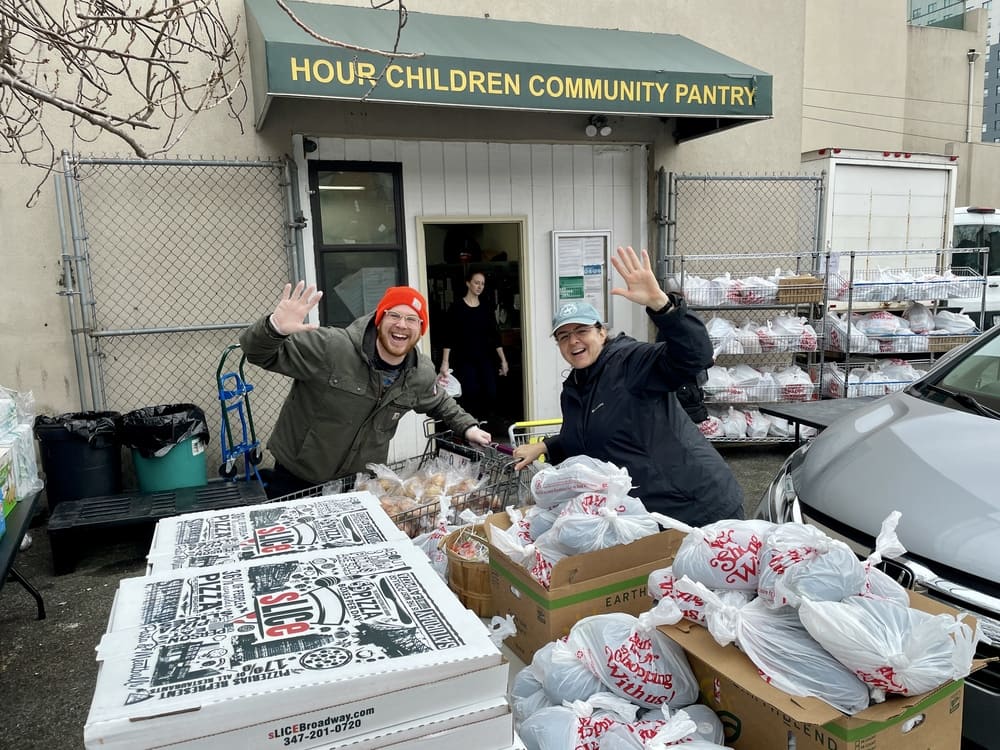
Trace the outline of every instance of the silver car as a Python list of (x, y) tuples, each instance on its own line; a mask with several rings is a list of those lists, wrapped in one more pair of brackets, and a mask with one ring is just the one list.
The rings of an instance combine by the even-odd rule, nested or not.
[[(1000, 657), (1000, 388), (1000, 329), (999, 325), (941, 360), (927, 375), (903, 391), (873, 401), (840, 418), (789, 457), (764, 494), (755, 516), (773, 521), (810, 523), (849, 543), (862, 556), (869, 555), (883, 519), (894, 509), (902, 512), (897, 534), (908, 551), (904, 557), (884, 562), (884, 568), (899, 581), (931, 597), (978, 616), (982, 638), (977, 657)], [(1000, 663), (992, 662), (966, 679), (963, 736), (984, 748), (997, 747), (996, 721), (1000, 714)]]

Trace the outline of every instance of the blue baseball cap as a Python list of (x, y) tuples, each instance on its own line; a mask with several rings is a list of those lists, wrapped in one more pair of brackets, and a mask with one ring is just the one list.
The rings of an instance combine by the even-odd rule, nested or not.
[(601, 316), (593, 306), (586, 302), (571, 302), (560, 305), (553, 318), (552, 335), (561, 327), (567, 324), (581, 324), (594, 325), (603, 323)]

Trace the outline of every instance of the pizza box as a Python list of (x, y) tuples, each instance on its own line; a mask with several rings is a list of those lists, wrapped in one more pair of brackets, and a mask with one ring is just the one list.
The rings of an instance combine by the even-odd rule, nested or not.
[(371, 492), (354, 492), (180, 515), (162, 519), (157, 523), (148, 558), (147, 573), (189, 567), (204, 567), (242, 560), (252, 560), (313, 550), (360, 546), (378, 542), (408, 539), (383, 509), (377, 498)]
[[(86, 747), (121, 748), (149, 747), (235, 749), (284, 746), (267, 735), (290, 723), (351, 721), (337, 739), (345, 739), (506, 695), (508, 667), (481, 620), (463, 606), (431, 567), (425, 555), (407, 541), (356, 548), (344, 548), (199, 569), (184, 569), (121, 581), (110, 626), (97, 649), (101, 668), (85, 730)], [(327, 738), (319, 737), (297, 748), (322, 747)]]
[(441, 714), (420, 719), (367, 736), (323, 746), (323, 750), (367, 750), (371, 748), (380, 748), (384, 750), (496, 750), (510, 750), (513, 739), (513, 717), (506, 699), (495, 699), (447, 714)]

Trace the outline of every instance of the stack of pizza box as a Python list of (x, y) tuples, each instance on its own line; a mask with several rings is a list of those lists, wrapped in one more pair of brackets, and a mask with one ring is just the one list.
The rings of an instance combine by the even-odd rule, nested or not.
[(86, 748), (238, 749), (259, 748), (413, 748), (506, 750), (516, 746), (507, 698), (508, 667), (481, 620), (461, 605), (424, 556), (392, 523), (373, 495), (361, 492), (186, 515), (161, 521), (154, 536), (148, 575), (121, 581), (107, 630), (97, 649), (100, 670), (85, 732)]

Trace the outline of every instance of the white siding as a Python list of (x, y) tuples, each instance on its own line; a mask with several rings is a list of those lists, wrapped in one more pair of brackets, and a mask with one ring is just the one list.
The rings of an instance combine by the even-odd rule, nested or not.
[[(551, 236), (553, 230), (611, 230), (613, 243), (646, 246), (644, 146), (608, 146), (461, 142), (368, 140), (324, 138), (312, 157), (324, 160), (372, 160), (402, 163), (408, 283), (420, 286), (417, 219), (423, 217), (527, 219), (527, 237), (521, 261), (525, 280), (522, 290), (522, 333), (526, 371), (526, 419), (559, 416), (559, 391), (567, 367), (549, 337), (553, 291)], [(423, 447), (422, 420), (411, 414), (402, 424), (393, 445), (392, 460), (413, 455)], [(634, 314), (634, 306), (616, 300), (613, 306), (613, 327), (644, 338), (643, 318)]]

